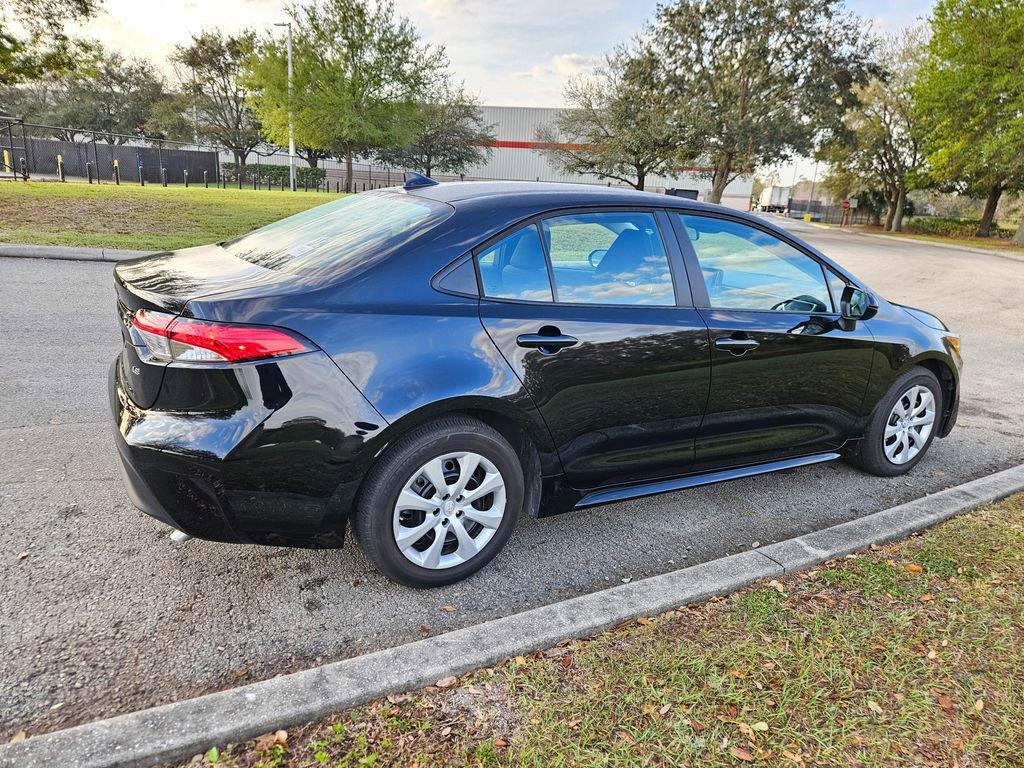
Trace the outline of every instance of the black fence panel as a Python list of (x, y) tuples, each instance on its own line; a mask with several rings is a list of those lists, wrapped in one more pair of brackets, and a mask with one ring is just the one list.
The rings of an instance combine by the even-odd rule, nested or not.
[(64, 176), (110, 181), (114, 179), (114, 165), (117, 160), (121, 180), (138, 182), (140, 165), (146, 183), (161, 183), (161, 168), (166, 169), (167, 183), (178, 184), (184, 183), (184, 171), (187, 170), (191, 183), (202, 181), (204, 170), (212, 183), (218, 179), (218, 154), (214, 151), (143, 146), (97, 142), (76, 142), (26, 137), (23, 146), (14, 147), (14, 165), (19, 168), (20, 157), (25, 157), (29, 174), (33, 176), (58, 176), (58, 156), (62, 159)]

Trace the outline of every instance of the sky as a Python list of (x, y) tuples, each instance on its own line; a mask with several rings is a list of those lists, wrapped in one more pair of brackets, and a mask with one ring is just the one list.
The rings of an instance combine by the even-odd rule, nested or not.
[[(426, 42), (445, 46), (453, 74), (486, 105), (561, 106), (563, 89), (569, 77), (590, 71), (615, 45), (629, 41), (654, 15), (658, 0), (395, 0), (399, 12), (412, 20)], [(276, 31), (272, 24), (285, 20), (283, 0), (104, 0), (104, 12), (81, 27), (84, 34), (123, 54), (147, 57), (163, 67), (175, 44), (187, 42), (191, 34), (214, 26), (231, 32), (247, 27)], [(895, 30), (928, 16), (931, 0), (846, 0), (848, 8), (870, 22), (876, 30)], [(789, 164), (778, 169), (781, 184), (791, 183), (795, 165)], [(796, 175), (811, 178), (813, 163), (796, 163)]]

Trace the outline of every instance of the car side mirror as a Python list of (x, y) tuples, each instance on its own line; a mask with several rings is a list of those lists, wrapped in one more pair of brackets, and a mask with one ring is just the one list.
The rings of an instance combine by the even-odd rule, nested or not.
[(869, 293), (855, 286), (847, 285), (843, 290), (840, 302), (840, 314), (843, 320), (853, 322), (870, 319), (878, 312), (878, 304), (874, 297)]

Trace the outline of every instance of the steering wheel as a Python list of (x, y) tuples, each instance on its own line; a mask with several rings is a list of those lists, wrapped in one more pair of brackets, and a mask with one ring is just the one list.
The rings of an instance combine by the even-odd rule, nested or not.
[(828, 308), (819, 300), (812, 296), (804, 294), (781, 301), (771, 307), (772, 311), (813, 312), (828, 312)]

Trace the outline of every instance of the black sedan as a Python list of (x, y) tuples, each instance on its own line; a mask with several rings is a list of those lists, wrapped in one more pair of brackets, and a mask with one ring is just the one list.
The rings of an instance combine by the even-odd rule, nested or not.
[(349, 526), (374, 564), (391, 579), (417, 586), (448, 584), (477, 571), (503, 548), (520, 514), (540, 516), (845, 457), (871, 473), (890, 476), (905, 473), (955, 424), (959, 399), (960, 339), (930, 313), (889, 303), (819, 251), (759, 218), (680, 198), (593, 186), (484, 182), (440, 184), (415, 176), (404, 187), (344, 197), (221, 244), (163, 253), (118, 264), (114, 276), (125, 346), (111, 369), (110, 394), (123, 477), (137, 507), (186, 535), (213, 540), (307, 547), (339, 547)]

